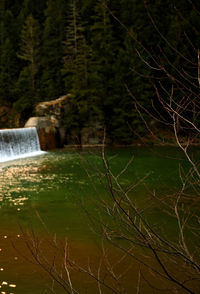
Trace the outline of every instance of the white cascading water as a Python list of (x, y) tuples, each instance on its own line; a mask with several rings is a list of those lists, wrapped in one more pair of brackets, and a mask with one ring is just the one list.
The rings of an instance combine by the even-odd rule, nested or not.
[(4, 162), (16, 159), (21, 158), (39, 155), (45, 152), (41, 151), (40, 146), (39, 140), (36, 128), (32, 127), (29, 128), (24, 128), (10, 129), (0, 130), (0, 162)]

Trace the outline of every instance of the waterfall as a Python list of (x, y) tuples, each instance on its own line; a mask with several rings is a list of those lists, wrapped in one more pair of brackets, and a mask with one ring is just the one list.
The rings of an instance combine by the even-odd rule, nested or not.
[(3, 162), (26, 157), (35, 156), (44, 153), (42, 150), (41, 152), (39, 140), (36, 128), (32, 127), (29, 128), (24, 128), (10, 129), (0, 130), (0, 162)]

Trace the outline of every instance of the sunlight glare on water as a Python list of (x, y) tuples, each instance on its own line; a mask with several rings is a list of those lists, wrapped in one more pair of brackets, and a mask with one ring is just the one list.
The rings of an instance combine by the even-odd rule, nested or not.
[[(0, 163), (0, 205), (5, 205), (15, 206), (15, 208), (21, 208), (27, 200), (35, 199), (41, 192), (56, 191), (65, 187), (69, 183), (81, 182), (70, 170), (70, 168), (77, 165), (76, 158), (78, 159), (76, 155), (68, 154), (69, 155), (58, 153), (59, 154), (53, 153), (45, 153), (39, 157), (35, 157), (20, 159), (10, 162)], [(84, 184), (83, 180), (82, 184)]]
[[(0, 204), (1, 226), (0, 242), (1, 246), (0, 253), (0, 278), (2, 281), (0, 285), (0, 293), (18, 293), (23, 294), (27, 293), (31, 294), (48, 293), (44, 288), (43, 283), (37, 281), (36, 272), (38, 271), (26, 264), (25, 260), (12, 248), (11, 241), (24, 251), (24, 244), (21, 240), (21, 234), (19, 225), (31, 227), (34, 223), (35, 228), (36, 217), (32, 207), (36, 206), (39, 210), (39, 213), (43, 213), (44, 217), (51, 219), (55, 222), (53, 215), (55, 211), (55, 219), (57, 219), (60, 212), (59, 199), (65, 199), (65, 194), (63, 190), (67, 183), (72, 182), (74, 177), (70, 170), (69, 166), (74, 165), (74, 155), (57, 153), (57, 155), (53, 153), (45, 153), (38, 157), (33, 157), (15, 160), (16, 161), (0, 163)], [(51, 201), (55, 201), (54, 208), (48, 205)], [(27, 273), (26, 266), (30, 267)]]
[[(93, 245), (93, 241), (97, 238), (92, 232), (88, 224), (88, 219), (85, 215), (81, 206), (83, 201), (88, 205), (87, 208), (92, 210), (95, 214), (97, 211), (94, 202), (105, 198), (105, 190), (99, 182), (94, 170), (90, 171), (90, 179), (85, 168), (84, 171), (84, 166), (89, 169), (89, 164), (95, 169), (102, 168), (101, 159), (97, 153), (91, 154), (82, 151), (81, 158), (79, 153), (67, 151), (57, 151), (55, 152), (49, 152), (37, 157), (31, 157), (17, 160), (10, 162), (0, 163), (0, 214), (1, 220), (0, 247), (0, 294), (4, 293), (27, 294), (35, 294), (52, 293), (47, 290), (49, 283), (48, 279), (44, 274), (44, 278), (38, 280), (38, 276), (42, 273), (41, 269), (26, 260), (28, 255), (23, 237), (23, 232), (21, 229), (35, 230), (36, 234), (42, 234), (42, 238), (49, 238), (49, 231), (53, 235), (56, 233), (57, 238), (68, 238), (74, 242), (76, 248), (80, 248), (79, 257), (86, 258), (88, 253), (92, 253), (94, 257), (98, 255)], [(128, 184), (148, 174), (150, 175), (145, 178), (145, 183), (151, 189), (152, 187), (161, 192), (166, 191), (171, 186), (178, 185), (176, 178), (177, 168), (183, 161), (179, 153), (177, 154), (173, 151), (178, 159), (174, 160), (167, 157), (159, 157), (157, 153), (150, 153), (145, 149), (140, 148), (136, 150), (116, 150), (112, 151), (107, 155), (115, 159), (109, 162), (113, 169), (113, 172), (116, 176), (134, 153), (134, 158), (133, 163), (128, 169), (120, 178), (122, 184)], [(138, 205), (141, 201), (146, 200), (144, 192), (144, 186), (137, 188), (134, 192), (134, 198)], [(51, 259), (51, 257), (49, 249), (45, 248)], [(163, 153), (169, 155), (169, 148), (166, 153), (163, 149)], [(91, 182), (92, 180), (96, 190), (93, 189)], [(88, 290), (88, 294), (95, 293)], [(39, 215), (43, 223), (38, 219)], [(12, 243), (18, 250), (14, 249)], [(43, 224), (47, 227), (44, 229)]]

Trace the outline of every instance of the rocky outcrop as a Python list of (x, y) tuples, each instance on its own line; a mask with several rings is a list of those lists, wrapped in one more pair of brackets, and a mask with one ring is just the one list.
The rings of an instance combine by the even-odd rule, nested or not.
[(71, 108), (70, 94), (69, 94), (54, 100), (40, 103), (36, 105), (35, 112), (36, 116), (31, 118), (26, 122), (25, 127), (36, 127), (38, 132), (40, 142), (42, 150), (55, 149), (53, 148), (63, 147), (67, 145), (73, 145), (77, 144), (82, 145), (97, 145), (102, 143), (102, 129), (101, 125), (97, 122), (89, 127), (79, 127), (67, 129), (64, 123), (65, 119), (70, 112)]
[(36, 105), (35, 111), (36, 115), (35, 117), (32, 117), (26, 122), (25, 127), (36, 127), (38, 132), (40, 142), (42, 150), (53, 149), (59, 147), (63, 147), (64, 143), (65, 133), (63, 130), (62, 121), (66, 111), (69, 95), (64, 96), (59, 98), (58, 99), (46, 102), (42, 102)]
[(58, 142), (57, 141), (57, 130), (54, 124), (54, 118), (52, 121), (51, 117), (32, 117), (26, 122), (25, 127), (36, 127), (38, 134), (40, 142), (41, 148), (43, 150), (53, 149), (57, 147)]
[(35, 109), (36, 115), (40, 117), (45, 116), (52, 116), (58, 119), (59, 120), (62, 118), (68, 107), (68, 104), (69, 98), (71, 95), (69, 94), (67, 95), (66, 95), (54, 100), (45, 102), (41, 102), (38, 104), (37, 104)]

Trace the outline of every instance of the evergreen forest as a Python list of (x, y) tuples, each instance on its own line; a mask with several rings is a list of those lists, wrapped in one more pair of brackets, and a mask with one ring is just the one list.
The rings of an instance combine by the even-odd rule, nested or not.
[[(70, 93), (70, 101), (71, 107), (68, 115), (63, 122), (67, 128), (89, 126), (98, 123), (106, 127), (107, 132), (112, 141), (127, 144), (131, 143), (134, 136), (143, 136), (146, 131), (145, 125), (137, 105), (146, 110), (145, 119), (149, 124), (153, 123), (151, 117), (146, 114), (160, 111), (161, 116), (166, 116), (162, 109), (155, 90), (160, 87), (160, 92), (164, 92), (167, 87), (171, 88), (171, 84), (163, 71), (157, 69), (152, 60), (158, 61), (174, 76), (174, 99), (179, 99), (180, 92), (189, 90), (196, 93), (197, 83), (197, 53), (200, 46), (200, 1), (194, 0), (103, 0), (0, 0), (0, 116), (5, 106), (19, 115), (19, 122), (22, 126), (27, 118), (34, 115), (34, 106), (41, 101), (49, 101)], [(187, 79), (179, 74), (183, 68), (187, 70)], [(165, 84), (165, 89), (161, 86), (160, 81)], [(5, 121), (0, 127), (4, 128)]]

